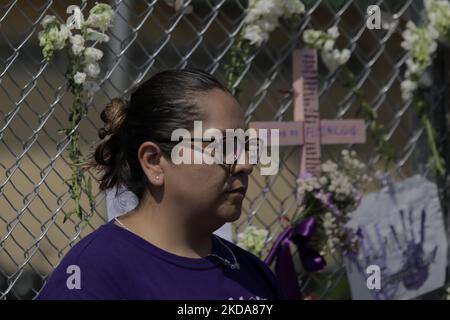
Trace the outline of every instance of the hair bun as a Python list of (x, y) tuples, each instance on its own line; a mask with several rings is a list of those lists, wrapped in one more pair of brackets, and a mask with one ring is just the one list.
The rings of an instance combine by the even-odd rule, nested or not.
[(126, 114), (126, 110), (129, 102), (121, 98), (113, 98), (105, 107), (103, 111), (101, 112), (100, 116), (101, 120), (105, 123), (104, 127), (100, 128), (98, 131), (98, 135), (100, 139), (104, 139), (106, 136), (114, 134), (118, 132), (125, 118)]

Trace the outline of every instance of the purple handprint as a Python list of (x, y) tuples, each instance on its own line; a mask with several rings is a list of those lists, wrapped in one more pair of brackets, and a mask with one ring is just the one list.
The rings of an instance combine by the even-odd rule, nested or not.
[(389, 226), (390, 234), (395, 241), (396, 248), (391, 252), (400, 254), (400, 267), (395, 268), (389, 267), (396, 263), (389, 263), (387, 250), (389, 246), (387, 238), (381, 236), (380, 226), (375, 224), (372, 228), (376, 236), (371, 238), (368, 227), (361, 227), (361, 233), (363, 237), (361, 252), (363, 260), (359, 259), (358, 263), (360, 272), (364, 273), (366, 265), (376, 265), (380, 268), (381, 274), (381, 288), (378, 290), (370, 290), (375, 299), (388, 299), (395, 298), (399, 293), (400, 289), (399, 285), (403, 284), (405, 290), (416, 290), (422, 287), (428, 278), (430, 264), (434, 261), (437, 250), (437, 244), (430, 252), (426, 253), (424, 246), (426, 237), (425, 233), (426, 211), (422, 209), (420, 219), (420, 239), (416, 240), (414, 229), (413, 209), (411, 207), (406, 215), (404, 210), (399, 211), (401, 222), (401, 237), (393, 224)]
[[(425, 210), (421, 210), (420, 240), (417, 244), (413, 228), (414, 225), (413, 221), (413, 211), (411, 207), (408, 213), (408, 217), (410, 229), (410, 239), (407, 239), (407, 246), (403, 253), (404, 263), (402, 270), (404, 270), (403, 284), (407, 290), (417, 290), (423, 285), (428, 278), (429, 274), (429, 265), (434, 261), (437, 250), (437, 245), (429, 254), (425, 254), (423, 246), (425, 241), (425, 226), (426, 214)], [(403, 210), (400, 210), (405, 237), (407, 237), (407, 229), (405, 225), (405, 214)]]
[(387, 240), (382, 238), (378, 225), (374, 225), (373, 228), (375, 232), (375, 239), (372, 238), (369, 232), (369, 228), (362, 225), (358, 231), (362, 238), (360, 252), (360, 257), (362, 257), (364, 261), (358, 260), (354, 261), (360, 273), (366, 276), (366, 267), (370, 265), (375, 265), (380, 268), (381, 276), (381, 285), (380, 289), (374, 289), (370, 291), (373, 297), (378, 300), (381, 299), (391, 299), (395, 297), (399, 288), (399, 282), (394, 280), (396, 271), (391, 269), (388, 265), (388, 261), (387, 248), (386, 244)]

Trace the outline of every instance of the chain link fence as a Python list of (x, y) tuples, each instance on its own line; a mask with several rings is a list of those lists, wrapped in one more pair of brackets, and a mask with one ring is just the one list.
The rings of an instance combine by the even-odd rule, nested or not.
[[(44, 62), (38, 40), (39, 24), (46, 14), (58, 15), (64, 22), (67, 18), (66, 7), (77, 3), (86, 15), (94, 1), (4, 1), (0, 3), (0, 273), (0, 297), (4, 299), (30, 299), (36, 296), (48, 276), (72, 245), (106, 221), (105, 194), (94, 189), (96, 205), (87, 223), (81, 223), (75, 215), (63, 224), (64, 215), (73, 209), (67, 182), (71, 173), (66, 150), (69, 140), (57, 130), (68, 127), (72, 98), (64, 75), (67, 65), (65, 56), (59, 53), (51, 63)], [(304, 1), (307, 11), (297, 28), (283, 23), (265, 44), (252, 55), (239, 83), (241, 91), (239, 98), (247, 121), (290, 121), (293, 117), (291, 89), (291, 53), (300, 46), (301, 33), (308, 28), (325, 30), (335, 24), (340, 30), (339, 46), (349, 48), (352, 53), (347, 67), (356, 75), (358, 89), (364, 91), (364, 97), (373, 107), (387, 131), (388, 142), (395, 151), (395, 163), (390, 169), (393, 179), (403, 179), (417, 173), (429, 175), (427, 146), (424, 138), (425, 134), (418, 124), (411, 104), (402, 102), (399, 85), (402, 77), (406, 54), (400, 46), (402, 29), (407, 21), (420, 19), (421, 1), (308, 0)], [(107, 102), (118, 95), (128, 98), (133, 89), (152, 74), (168, 68), (196, 67), (205, 70), (224, 80), (224, 66), (242, 23), (248, 2), (243, 0), (141, 1), (110, 1), (116, 16), (109, 42), (98, 47), (106, 53), (101, 62), (100, 89), (89, 101), (87, 115), (79, 125), (80, 141), (84, 154), (97, 138), (97, 130), (100, 126), (100, 113)], [(281, 168), (277, 176), (259, 176), (257, 169), (251, 177), (241, 219), (233, 225), (235, 235), (250, 223), (270, 230), (270, 241), (281, 231), (279, 216), (292, 216), (298, 208), (295, 195), (299, 152), (297, 148), (283, 147), (280, 151)], [(360, 105), (352, 92), (345, 85), (345, 76), (341, 68), (332, 73), (320, 66), (320, 112), (323, 119), (360, 117)], [(339, 258), (335, 257), (327, 270), (319, 275), (299, 273), (303, 291), (321, 298), (350, 298), (345, 271)], [(440, 61), (433, 73), (439, 80), (433, 90), (433, 101), (442, 146), (447, 146), (448, 119), (441, 116), (448, 111), (448, 47), (438, 51)], [(370, 30), (366, 28), (366, 7), (376, 3), (395, 24), (392, 29)], [(374, 142), (370, 140), (365, 145), (351, 146), (373, 171), (383, 166), (374, 152)], [(322, 148), (323, 158), (335, 158), (341, 148), (329, 146)], [(447, 180), (441, 179), (441, 190), (446, 190)], [(89, 202), (83, 198), (83, 208), (90, 210)], [(443, 192), (443, 204), (448, 199)], [(445, 154), (448, 166), (448, 147)], [(183, 5), (175, 9), (175, 2)], [(446, 63), (447, 69), (439, 67)]]

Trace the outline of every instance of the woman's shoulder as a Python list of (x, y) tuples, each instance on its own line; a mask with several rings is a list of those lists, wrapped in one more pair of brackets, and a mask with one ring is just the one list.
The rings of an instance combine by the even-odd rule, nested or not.
[(92, 256), (97, 262), (99, 258), (105, 258), (117, 251), (121, 247), (116, 245), (117, 238), (114, 230), (111, 226), (112, 222), (109, 222), (102, 225), (98, 228), (87, 235), (77, 242), (67, 253), (64, 259), (74, 261), (74, 262), (87, 259)]
[(117, 289), (121, 286), (115, 281), (120, 281), (121, 265), (123, 260), (123, 251), (118, 244), (121, 241), (114, 241), (115, 232), (110, 223), (106, 223), (95, 230), (82, 239), (71, 248), (53, 271), (46, 283), (43, 289), (37, 298), (40, 299), (81, 299), (85, 298), (94, 299), (101, 296), (108, 297), (115, 299), (121, 297)]

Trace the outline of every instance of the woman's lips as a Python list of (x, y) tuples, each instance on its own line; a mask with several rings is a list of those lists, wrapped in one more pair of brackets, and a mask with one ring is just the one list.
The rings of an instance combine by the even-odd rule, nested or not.
[(240, 188), (236, 188), (226, 192), (229, 194), (238, 197), (244, 198), (246, 193), (246, 188), (244, 187), (238, 187)]

